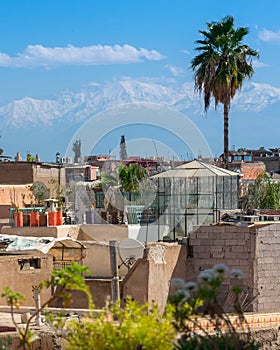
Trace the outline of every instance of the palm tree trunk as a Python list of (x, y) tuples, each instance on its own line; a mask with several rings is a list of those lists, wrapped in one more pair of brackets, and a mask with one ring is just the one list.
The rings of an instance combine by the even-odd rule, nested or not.
[(224, 104), (224, 158), (225, 168), (228, 169), (228, 165), (229, 149), (229, 135), (228, 137), (229, 131), (229, 108), (228, 104)]

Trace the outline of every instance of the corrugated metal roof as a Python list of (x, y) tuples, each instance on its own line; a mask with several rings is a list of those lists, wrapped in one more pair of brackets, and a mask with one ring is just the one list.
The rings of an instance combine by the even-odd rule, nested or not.
[(209, 164), (196, 160), (189, 162), (174, 168), (158, 174), (152, 177), (155, 178), (176, 177), (180, 178), (185, 177), (200, 177), (223, 176), (239, 176), (239, 174), (229, 170), (225, 169)]

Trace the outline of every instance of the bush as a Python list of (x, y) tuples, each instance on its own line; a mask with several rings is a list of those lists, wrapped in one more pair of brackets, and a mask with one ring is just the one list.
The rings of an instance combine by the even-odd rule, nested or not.
[(171, 313), (167, 312), (165, 316), (160, 315), (157, 306), (139, 305), (136, 301), (128, 300), (123, 310), (118, 303), (107, 310), (103, 310), (102, 315), (96, 318), (92, 316), (87, 322), (81, 324), (76, 321), (72, 321), (67, 328), (67, 340), (65, 346), (66, 350), (71, 350), (82, 349), (86, 350), (90, 349), (107, 350), (152, 350), (156, 349), (165, 350), (170, 350), (174, 348), (174, 342), (176, 333), (171, 321)]
[[(259, 348), (258, 344), (253, 339), (248, 325), (245, 318), (240, 302), (240, 294), (242, 290), (238, 282), (243, 274), (238, 270), (232, 270), (228, 273), (228, 269), (225, 265), (219, 264), (210, 269), (202, 271), (198, 278), (198, 282), (186, 282), (181, 279), (174, 279), (170, 282), (173, 293), (170, 297), (169, 302), (172, 306), (174, 321), (174, 326), (180, 337), (175, 349), (186, 350), (211, 350), (215, 349), (240, 350), (254, 350)], [(221, 303), (218, 297), (221, 285), (226, 277), (232, 278), (234, 282), (232, 286), (232, 293), (234, 297), (232, 306), (235, 313), (235, 317), (225, 312)], [(206, 321), (210, 327), (206, 327), (198, 318), (202, 316), (201, 320)]]

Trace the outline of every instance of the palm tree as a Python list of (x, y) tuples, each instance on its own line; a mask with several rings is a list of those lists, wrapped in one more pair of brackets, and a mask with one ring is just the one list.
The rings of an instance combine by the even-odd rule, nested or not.
[(146, 169), (145, 169), (136, 163), (133, 163), (127, 166), (123, 164), (120, 165), (118, 169), (118, 174), (122, 187), (125, 192), (138, 192), (139, 190), (139, 183), (143, 180), (146, 175)]
[(241, 89), (243, 81), (247, 78), (251, 78), (254, 72), (252, 65), (252, 57), (259, 57), (258, 51), (252, 49), (247, 45), (243, 43), (244, 37), (249, 33), (249, 29), (245, 27), (234, 28), (234, 17), (228, 16), (218, 22), (206, 23), (209, 30), (207, 31), (200, 30), (199, 32), (204, 36), (203, 40), (195, 41), (198, 46), (194, 49), (200, 52), (191, 62), (191, 67), (194, 71), (195, 89), (201, 93), (203, 90), (205, 113), (209, 109), (211, 96), (213, 96), (215, 101), (215, 109), (219, 103), (223, 104), (224, 112), (224, 160), (226, 168), (228, 167), (228, 148), (229, 112), (231, 100), (234, 98), (236, 91)]

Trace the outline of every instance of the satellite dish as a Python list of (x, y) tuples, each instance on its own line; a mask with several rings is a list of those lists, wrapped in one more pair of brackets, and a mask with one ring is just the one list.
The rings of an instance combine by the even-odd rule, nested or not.
[(32, 189), (33, 187), (32, 191), (36, 199), (42, 200), (41, 201), (49, 198), (50, 192), (46, 185), (43, 182), (37, 181), (33, 183)]
[(119, 254), (122, 261), (122, 263), (119, 267), (123, 264), (129, 269), (136, 261), (138, 259), (143, 257), (143, 255), (145, 248), (144, 244), (137, 240), (130, 238), (125, 238), (119, 242)]

